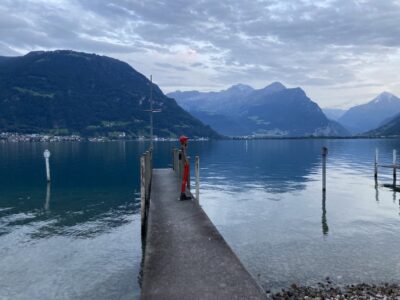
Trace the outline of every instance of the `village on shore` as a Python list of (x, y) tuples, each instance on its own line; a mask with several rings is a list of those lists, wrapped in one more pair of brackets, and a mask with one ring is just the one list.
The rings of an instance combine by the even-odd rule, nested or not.
[[(72, 142), (81, 142), (85, 141), (94, 142), (119, 141), (147, 141), (151, 140), (147, 137), (141, 136), (137, 138), (131, 138), (126, 135), (119, 135), (115, 137), (110, 138), (105, 136), (89, 137), (84, 137), (77, 135), (67, 135), (63, 136), (59, 135), (41, 134), (37, 133), (31, 134), (26, 134), (11, 132), (0, 132), (0, 142)], [(154, 141), (164, 141), (173, 142), (178, 141), (178, 138), (167, 138), (154, 136)], [(210, 140), (204, 136), (200, 138), (196, 138), (191, 140), (204, 141)]]

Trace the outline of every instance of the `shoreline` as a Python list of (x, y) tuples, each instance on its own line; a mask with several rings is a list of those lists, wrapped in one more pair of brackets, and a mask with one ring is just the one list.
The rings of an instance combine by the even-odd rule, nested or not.
[[(133, 138), (127, 136), (116, 138), (112, 138), (105, 136), (96, 136), (98, 137), (91, 136), (69, 135), (57, 135), (37, 133), (33, 134), (26, 134), (11, 132), (0, 132), (0, 142), (9, 142), (13, 143), (24, 142), (88, 142), (108, 142), (123, 141), (150, 142), (150, 139), (145, 137)], [(191, 139), (191, 141), (211, 141), (215, 140), (236, 141), (277, 140), (360, 140), (369, 139), (373, 140), (378, 139), (398, 139), (398, 136), (319, 136), (279, 136), (275, 137), (271, 136), (244, 136), (226, 137), (228, 136), (215, 139), (204, 137), (196, 137)], [(174, 137), (154, 137), (153, 142), (174, 142), (178, 141), (178, 138)]]
[(351, 284), (335, 284), (328, 276), (324, 281), (316, 284), (317, 285), (303, 286), (293, 284), (288, 288), (284, 288), (279, 292), (272, 292), (268, 290), (266, 292), (268, 299), (276, 300), (291, 299), (367, 299), (400, 299), (400, 284), (396, 283), (389, 283), (369, 284), (365, 283)]

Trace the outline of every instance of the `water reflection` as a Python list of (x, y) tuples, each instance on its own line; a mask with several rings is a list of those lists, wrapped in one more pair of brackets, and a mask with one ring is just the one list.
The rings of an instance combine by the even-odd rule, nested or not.
[(326, 215), (326, 191), (323, 191), (322, 196), (322, 231), (324, 236), (328, 235), (329, 229), (329, 228)]
[[(400, 144), (397, 140), (267, 140), (263, 141), (226, 141), (190, 142), (190, 156), (201, 155), (202, 206), (246, 266), (267, 288), (288, 286), (294, 282), (304, 283), (317, 282), (328, 276), (349, 282), (376, 279), (380, 281), (398, 277), (400, 273), (394, 266), (400, 259), (395, 250), (390, 257), (381, 256), (382, 244), (388, 251), (400, 248), (400, 241), (396, 235), (400, 222), (398, 196), (393, 192), (372, 184), (374, 149), (380, 147), (382, 160), (391, 160), (391, 150)], [(0, 270), (0, 282), (6, 286), (1, 292), (7, 289), (17, 293), (41, 273), (53, 279), (53, 270), (66, 272), (58, 275), (57, 282), (64, 283), (48, 287), (45, 280), (25, 288), (29, 293), (36, 288), (47, 292), (62, 290), (70, 298), (78, 298), (90, 283), (84, 279), (101, 278), (89, 291), (115, 291), (108, 299), (120, 298), (121, 285), (107, 284), (111, 277), (117, 282), (124, 277), (126, 286), (132, 286), (137, 273), (131, 271), (129, 262), (140, 264), (140, 224), (138, 195), (139, 191), (139, 155), (149, 147), (146, 143), (123, 142), (98, 144), (84, 143), (43, 144), (37, 143), (0, 144)], [(171, 150), (177, 143), (155, 143), (154, 167), (167, 167), (171, 162)], [(321, 146), (329, 147), (328, 195), (321, 193)], [(52, 153), (52, 185), (44, 187), (43, 151), (47, 147)], [(383, 183), (392, 183), (392, 175), (383, 170), (380, 179)], [(136, 232), (134, 219), (138, 219)], [(75, 296), (67, 291), (77, 291)]]
[(374, 184), (375, 192), (375, 199), (378, 204), (379, 202), (379, 187), (377, 179), (375, 177), (375, 186)]
[[(389, 257), (381, 257), (382, 244), (388, 249), (397, 249), (400, 245), (400, 240), (395, 236), (400, 222), (398, 197), (392, 190), (382, 189), (380, 184), (372, 182), (375, 147), (380, 147), (382, 160), (391, 160), (391, 150), (400, 144), (398, 140), (341, 140), (267, 141), (248, 141), (247, 152), (245, 144), (226, 143), (224, 148), (219, 143), (190, 148), (194, 151), (208, 153), (202, 156), (203, 204), (204, 209), (253, 275), (260, 279), (260, 283), (267, 288), (284, 288), (293, 283), (313, 284), (328, 276), (342, 283), (351, 282), (378, 282), (398, 278), (400, 271), (393, 268), (400, 258), (399, 254)], [(328, 176), (328, 193), (321, 194), (321, 158), (320, 151), (323, 146), (329, 147)], [(379, 178), (382, 184), (388, 183), (393, 188), (391, 170), (382, 170)], [(300, 247), (305, 251), (292, 251)]]
[(321, 141), (305, 140), (269, 140), (265, 141), (255, 140), (250, 141), (213, 141), (207, 144), (195, 143), (192, 144), (190, 150), (193, 156), (198, 154), (202, 159), (202, 164), (208, 167), (202, 171), (202, 179), (216, 186), (220, 184), (231, 185), (234, 192), (238, 182), (243, 186), (254, 186), (261, 187), (269, 193), (284, 193), (288, 191), (296, 191), (304, 189), (312, 174), (319, 172), (319, 166), (321, 159)]
[[(138, 192), (138, 160), (139, 154), (137, 146), (123, 142), (106, 144), (70, 143), (57, 144), (25, 143), (0, 144), (0, 223), (2, 227), (1, 234), (11, 233), (18, 226), (29, 226), (30, 230), (25, 233), (34, 239), (57, 235), (91, 237), (107, 232), (130, 221), (129, 216), (138, 212), (139, 208), (137, 200)], [(44, 148), (49, 148), (52, 153), (52, 181), (43, 190), (44, 172), (42, 152)]]
[[(139, 211), (138, 193), (139, 189), (139, 156), (146, 145), (136, 143), (124, 142), (122, 143), (0, 143), (0, 267), (1, 299), (71, 299), (75, 298), (90, 299), (129, 299), (138, 297), (138, 287), (134, 279), (138, 272), (141, 256), (139, 223), (135, 217)], [(47, 148), (51, 150), (52, 178), (51, 184), (44, 185), (45, 171), (42, 151)]]
[(44, 207), (47, 212), (50, 208), (51, 192), (51, 183), (49, 182), (47, 183), (46, 194), (45, 204)]

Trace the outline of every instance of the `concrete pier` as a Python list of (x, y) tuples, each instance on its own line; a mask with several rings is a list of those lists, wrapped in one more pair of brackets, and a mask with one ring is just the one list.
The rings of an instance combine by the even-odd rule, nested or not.
[(180, 187), (180, 181), (173, 169), (154, 169), (151, 187), (150, 207), (147, 222), (147, 228), (143, 270), (141, 299), (194, 299), (267, 299), (266, 295), (256, 282), (247, 271), (217, 230), (200, 206), (194, 201), (179, 201)]

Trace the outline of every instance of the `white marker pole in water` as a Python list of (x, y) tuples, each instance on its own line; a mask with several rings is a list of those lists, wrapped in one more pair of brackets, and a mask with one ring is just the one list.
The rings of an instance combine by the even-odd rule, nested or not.
[(49, 150), (47, 149), (46, 149), (43, 154), (45, 159), (46, 167), (46, 172), (47, 182), (50, 182), (51, 181), (50, 174), (50, 170), (49, 159), (51, 154)]
[(328, 151), (327, 147), (323, 147), (322, 150), (322, 189), (325, 193), (326, 189), (326, 162)]

